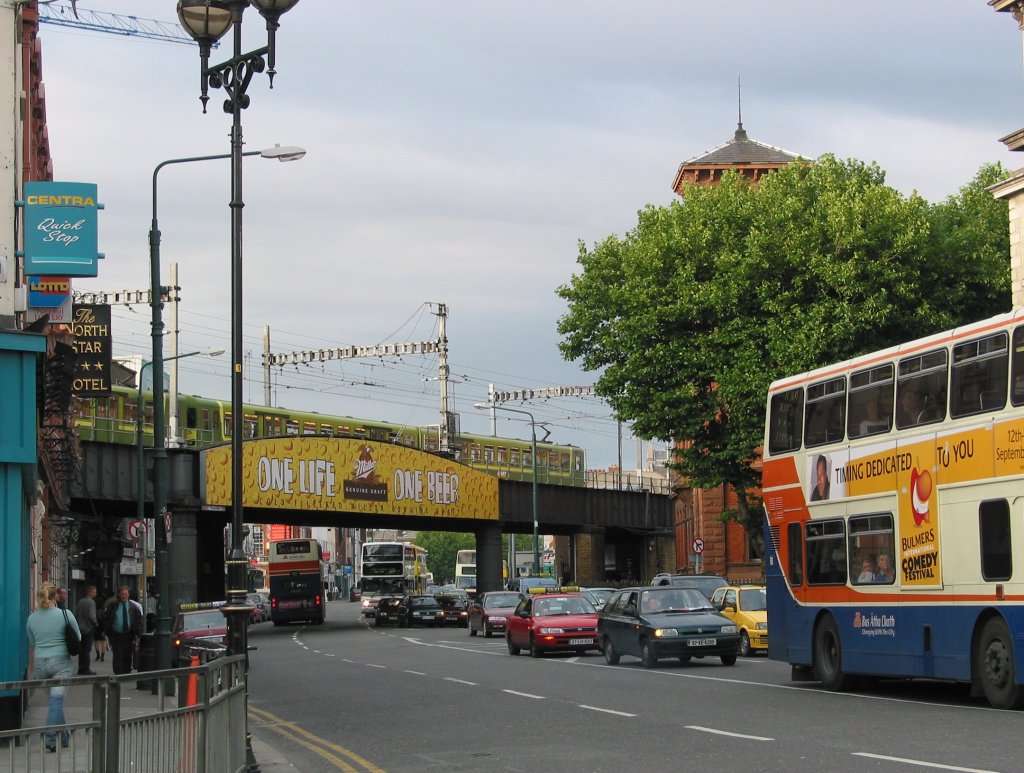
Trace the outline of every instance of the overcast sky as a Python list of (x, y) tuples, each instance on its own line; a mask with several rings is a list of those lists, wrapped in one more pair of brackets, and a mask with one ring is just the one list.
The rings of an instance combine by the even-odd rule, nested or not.
[[(1009, 14), (994, 12), (984, 0), (778, 0), (774, 2), (703, 0), (388, 0), (301, 0), (280, 22), (274, 90), (257, 74), (242, 118), (247, 151), (279, 143), (309, 150), (300, 162), (244, 161), (246, 400), (262, 402), (261, 330), (270, 327), (273, 352), (436, 338), (436, 302), (446, 303), (454, 404), (465, 431), (489, 433), (487, 414), (473, 409), (493, 382), (499, 389), (592, 383), (592, 376), (560, 358), (555, 327), (566, 306), (554, 293), (577, 269), (577, 248), (632, 229), (639, 208), (670, 203), (678, 164), (731, 139), (737, 123), (737, 75), (742, 77), (742, 119), (750, 138), (813, 158), (823, 153), (878, 162), (895, 188), (936, 202), (956, 192), (985, 162), (1000, 161), (1012, 170), (1024, 164), (997, 139), (1024, 126), (1021, 34)], [(100, 277), (74, 282), (78, 290), (147, 289), (152, 169), (167, 159), (229, 152), (230, 117), (217, 90), (201, 113), (198, 48), (41, 24), (48, 132), (56, 180), (96, 182), (100, 200)], [(227, 161), (175, 165), (160, 172), (159, 205), (163, 265), (179, 264), (181, 352), (230, 344), (230, 171)], [(438, 422), (437, 358), (350, 362), (274, 370), (274, 404), (420, 425)], [(585, 447), (590, 467), (607, 467), (617, 459), (616, 424), (598, 400), (554, 400), (522, 406), (550, 425), (552, 440)], [(229, 399), (230, 365), (227, 356), (182, 360), (180, 391)], [(151, 345), (148, 307), (114, 308), (114, 356), (147, 354)], [(174, 0), (79, 0), (79, 7), (177, 23)], [(249, 9), (242, 28), (245, 51), (266, 44), (263, 19)], [(520, 416), (503, 415), (498, 433), (529, 438)], [(627, 470), (636, 464), (636, 444), (627, 433), (622, 456)], [(228, 37), (212, 60), (230, 57)]]

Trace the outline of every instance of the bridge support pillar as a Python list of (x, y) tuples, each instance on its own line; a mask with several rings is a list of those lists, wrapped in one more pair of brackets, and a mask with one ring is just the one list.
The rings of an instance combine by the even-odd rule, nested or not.
[(498, 522), (478, 526), (475, 530), (477, 557), (477, 594), (503, 589), (504, 584), (502, 577), (502, 563), (503, 557), (501, 528)]
[(197, 524), (195, 511), (185, 510), (174, 510), (172, 516), (172, 528), (169, 549), (171, 573), (170, 580), (170, 603), (167, 608), (172, 622), (180, 604), (198, 601), (197, 542)]

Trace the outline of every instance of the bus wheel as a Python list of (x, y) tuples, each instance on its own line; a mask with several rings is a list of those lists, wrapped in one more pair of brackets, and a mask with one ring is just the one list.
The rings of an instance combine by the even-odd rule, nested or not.
[(1024, 687), (1016, 683), (1012, 637), (1004, 621), (1000, 618), (992, 618), (984, 626), (978, 643), (977, 654), (977, 670), (986, 699), (993, 707), (1001, 709), (1018, 709), (1024, 706)]
[(814, 645), (814, 671), (816, 677), (828, 691), (849, 691), (854, 687), (855, 678), (842, 672), (842, 650), (839, 632), (834, 619), (830, 616), (826, 616), (816, 629)]

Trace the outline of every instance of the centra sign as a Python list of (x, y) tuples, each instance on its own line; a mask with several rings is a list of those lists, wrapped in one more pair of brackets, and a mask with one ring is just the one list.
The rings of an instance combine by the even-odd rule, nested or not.
[(97, 185), (89, 183), (59, 182), (27, 182), (25, 186), (25, 200), (17, 203), (24, 207), (25, 223), (24, 250), (24, 270), (27, 275), (75, 277), (94, 277), (98, 275), (98, 259), (104, 256), (98, 252), (97, 212), (103, 206), (97, 203)]

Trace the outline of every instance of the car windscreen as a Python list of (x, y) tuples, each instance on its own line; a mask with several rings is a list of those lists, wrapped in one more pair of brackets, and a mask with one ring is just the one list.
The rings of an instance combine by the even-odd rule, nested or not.
[(539, 616), (577, 615), (586, 614), (596, 614), (596, 610), (591, 603), (582, 597), (567, 597), (563, 598), (549, 598), (537, 599), (534, 603), (534, 615)]
[(692, 588), (658, 588), (644, 591), (641, 595), (640, 609), (644, 613), (671, 612), (675, 611), (680, 612), (713, 609), (713, 606), (707, 597), (699, 590)]
[(739, 594), (740, 598), (740, 608), (745, 611), (764, 611), (767, 609), (766, 600), (766, 590), (762, 588), (754, 589), (741, 589)]
[(507, 608), (516, 607), (522, 598), (518, 593), (499, 593), (497, 594), (488, 594), (484, 601), (484, 606), (488, 608), (494, 607), (497, 608)]
[(431, 597), (411, 597), (411, 606), (421, 608), (434, 607), (438, 607), (437, 601)]
[(188, 631), (203, 630), (226, 627), (226, 620), (224, 614), (218, 611), (212, 611), (194, 614), (184, 615), (182, 619), (182, 630)]

